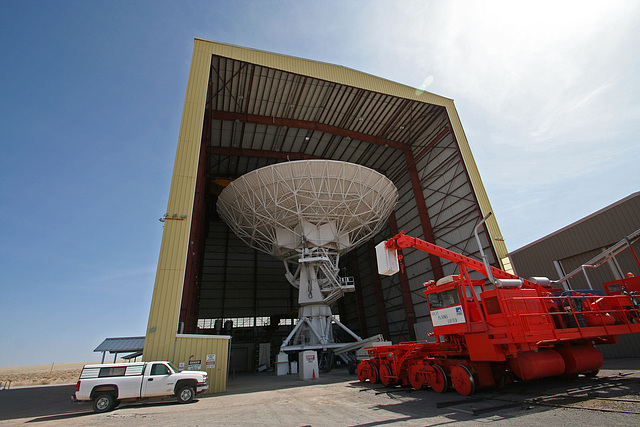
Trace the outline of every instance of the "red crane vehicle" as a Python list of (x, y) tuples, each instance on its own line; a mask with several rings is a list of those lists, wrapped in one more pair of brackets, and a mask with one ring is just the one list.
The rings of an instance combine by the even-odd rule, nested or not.
[[(603, 356), (594, 345), (615, 343), (619, 334), (640, 332), (640, 276), (632, 276), (603, 284), (604, 290), (570, 290), (566, 281), (573, 273), (554, 283), (545, 278), (531, 278), (526, 280), (491, 266), (480, 248), (484, 263), (401, 233), (379, 245), (379, 269), (382, 258), (396, 259), (397, 250), (414, 248), (456, 263), (458, 267), (458, 274), (425, 283), (425, 293), (433, 325), (435, 342), (419, 341), (367, 348), (368, 358), (360, 362), (357, 369), (358, 380), (374, 383), (411, 385), (415, 390), (428, 386), (437, 392), (445, 392), (450, 386), (462, 395), (469, 395), (478, 389), (500, 388), (507, 382), (556, 376), (573, 377), (579, 374), (595, 377), (603, 363)], [(640, 269), (640, 264), (630, 244), (640, 237), (639, 230), (576, 271), (602, 264), (622, 251), (629, 249)], [(470, 277), (471, 269), (479, 272), (488, 279), (474, 281)], [(390, 274), (398, 270), (393, 267), (382, 274)]]

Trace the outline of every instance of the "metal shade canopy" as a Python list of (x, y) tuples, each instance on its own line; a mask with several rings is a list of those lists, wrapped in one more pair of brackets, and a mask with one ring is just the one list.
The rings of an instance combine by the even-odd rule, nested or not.
[(220, 216), (245, 243), (252, 247), (282, 259), (286, 269), (286, 277), (293, 286), (299, 289), (298, 301), (301, 306), (298, 324), (282, 346), (283, 351), (313, 348), (334, 348), (342, 345), (333, 342), (331, 323), (335, 322), (357, 340), (361, 339), (332, 316), (330, 306), (346, 292), (354, 291), (353, 279), (339, 276), (338, 262), (341, 255), (367, 241), (380, 230), (397, 203), (398, 193), (393, 183), (383, 175), (367, 167), (346, 162), (329, 160), (302, 160), (275, 164), (255, 170), (240, 177), (227, 186), (218, 197), (217, 209)]

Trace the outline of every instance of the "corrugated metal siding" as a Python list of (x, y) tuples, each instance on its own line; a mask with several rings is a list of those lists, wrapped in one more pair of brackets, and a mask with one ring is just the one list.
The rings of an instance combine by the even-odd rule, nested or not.
[(284, 277), (285, 270), (282, 262), (274, 257), (251, 248), (241, 240), (219, 218), (209, 222), (204, 258), (198, 308), (198, 319), (222, 319), (233, 317), (269, 316), (290, 313), (293, 308), (291, 286)]
[(640, 193), (635, 193), (628, 197), (537, 241), (509, 253), (517, 274), (524, 277), (546, 274), (553, 279), (557, 277), (553, 264), (553, 260), (560, 260), (593, 250), (599, 251), (601, 248), (608, 247), (640, 228)]
[[(458, 146), (465, 164), (466, 169), (483, 216), (493, 211), (487, 194), (482, 181), (459, 117), (452, 101), (447, 108), (447, 112), (454, 131)], [(485, 222), (489, 232), (489, 237), (499, 260), (507, 256), (507, 249), (504, 241), (495, 215), (491, 215)]]
[[(362, 298), (361, 304), (364, 312), (367, 331), (361, 331), (356, 302), (356, 293), (346, 293), (342, 299), (338, 302), (340, 321), (346, 325), (350, 325), (349, 328), (361, 337), (367, 337), (381, 332), (379, 318), (377, 311), (377, 304), (373, 282), (373, 275), (377, 267), (371, 265), (370, 260), (368, 245), (363, 245), (350, 253), (345, 257), (342, 258), (341, 263), (346, 269), (346, 275), (351, 276), (355, 271), (359, 272), (355, 278), (355, 287), (360, 287)], [(357, 262), (357, 266), (353, 265)]]
[[(185, 369), (187, 369), (189, 360), (201, 360), (201, 370), (208, 372), (209, 389), (206, 393), (217, 393), (226, 391), (227, 377), (227, 368), (229, 353), (229, 346), (230, 336), (184, 335), (178, 335), (175, 339), (175, 349), (174, 354), (169, 360), (177, 366), (181, 363), (185, 363)], [(211, 369), (206, 369), (206, 363), (207, 355), (215, 354), (215, 368)]]
[[(587, 269), (587, 273), (588, 281), (581, 272), (569, 280), (570, 285), (572, 289), (589, 289), (589, 282), (594, 289), (603, 290), (602, 283), (613, 280), (620, 277), (614, 277), (608, 265), (604, 265), (597, 269)], [(605, 248), (594, 249), (563, 258), (558, 260), (566, 273), (573, 271), (588, 261), (601, 253)], [(551, 277), (557, 277), (555, 275)]]
[(618, 344), (608, 345), (600, 345), (597, 347), (605, 358), (629, 357), (640, 357), (640, 341), (637, 336), (637, 334), (633, 335), (618, 335)]
[[(409, 340), (410, 338), (406, 312), (402, 295), (399, 274), (389, 277), (381, 276), (381, 285), (389, 327), (390, 336), (386, 338), (396, 343)], [(410, 236), (418, 237), (422, 235), (422, 230), (420, 220), (418, 216), (417, 207), (410, 179), (408, 174), (402, 174), (395, 183), (398, 189), (399, 198), (395, 213), (395, 217), (399, 230), (403, 230)], [(423, 253), (413, 250), (403, 251), (404, 261), (409, 277), (409, 286), (411, 290), (413, 282), (411, 272), (416, 270), (409, 267), (418, 261), (426, 258)], [(387, 231), (386, 235), (380, 237), (380, 241), (392, 237), (391, 231)], [(430, 265), (427, 260), (425, 271), (431, 271)], [(414, 307), (416, 314), (421, 311)]]
[(171, 360), (173, 343), (177, 331), (188, 242), (202, 130), (202, 125), (210, 64), (210, 57), (196, 44), (193, 53), (182, 118), (167, 209), (168, 214), (188, 215), (186, 220), (165, 220), (157, 272), (151, 306), (143, 356), (143, 360)]
[[(491, 206), (458, 115), (452, 100), (429, 92), (418, 91), (414, 88), (340, 66), (250, 49), (202, 40), (196, 38), (196, 45), (203, 49), (208, 49), (212, 54), (273, 68), (336, 83), (402, 98), (445, 107), (470, 180), (477, 198), (483, 216), (492, 211)], [(495, 215), (486, 220), (490, 237), (499, 261), (508, 254), (503, 240), (496, 240), (501, 234)], [(327, 87), (307, 88), (307, 93), (317, 94), (326, 89), (326, 96), (331, 96)], [(347, 103), (353, 100), (354, 93), (341, 98), (341, 103)], [(387, 115), (377, 111), (375, 115), (367, 114), (368, 118), (383, 117)], [(315, 117), (308, 115), (309, 119), (321, 122), (324, 119), (320, 116)], [(376, 134), (372, 128), (367, 129), (357, 129), (358, 131)], [(265, 109), (261, 115), (269, 115)], [(289, 104), (283, 103), (282, 108)], [(287, 117), (283, 114), (277, 117)], [(284, 111), (278, 111), (280, 115)], [(270, 107), (266, 104), (264, 108)]]
[[(442, 140), (429, 154), (418, 160), (417, 165), (430, 218), (437, 244), (480, 259), (479, 251), (473, 237), (473, 229), (481, 218), (476, 205), (477, 201), (466, 177), (465, 167), (456, 148), (455, 140), (451, 134)], [(434, 278), (428, 254), (420, 251), (410, 249), (403, 251), (404, 262), (409, 279), (409, 286), (416, 316), (417, 322), (428, 321), (428, 310), (423, 290), (423, 283)], [(381, 278), (391, 335), (390, 339), (395, 342), (405, 341), (409, 338), (404, 305), (398, 276)], [(395, 213), (399, 230), (405, 230), (408, 235), (424, 238), (409, 175), (405, 174), (395, 180), (399, 193), (399, 200)], [(457, 273), (457, 266), (453, 263), (441, 260), (445, 276)], [(482, 232), (481, 237), (485, 251), (495, 263), (486, 234)], [(374, 318), (367, 318), (368, 326), (370, 321), (375, 322), (376, 313), (372, 312)], [(388, 234), (380, 238), (385, 239), (392, 236)]]
[[(418, 159), (416, 164), (436, 244), (479, 259), (480, 255), (473, 234), (474, 227), (481, 219), (481, 213), (478, 209), (479, 202), (467, 178), (466, 166), (458, 150), (454, 135), (450, 134), (445, 136), (425, 155)], [(428, 310), (425, 297), (423, 293), (424, 282), (435, 279), (428, 254), (414, 249), (403, 250), (404, 263), (409, 280), (409, 286), (417, 323), (428, 321)], [(421, 220), (418, 214), (414, 193), (408, 176), (404, 175), (395, 182), (399, 192), (399, 200), (395, 215), (399, 231), (404, 229), (408, 235), (424, 239)], [(396, 276), (382, 280), (390, 320), (391, 338), (394, 342), (403, 341), (409, 338), (399, 280)], [(481, 235), (483, 247), (491, 262), (495, 263), (490, 243), (486, 234), (482, 230)], [(457, 274), (456, 263), (441, 260), (444, 275)]]
[[(640, 228), (640, 193), (634, 193), (628, 197), (528, 245), (509, 254), (516, 273), (522, 277), (543, 276), (558, 280), (559, 276), (554, 266), (554, 261), (558, 261), (562, 266), (565, 273), (569, 273), (619, 241)], [(636, 335), (619, 336), (619, 343), (615, 345), (599, 346), (604, 355), (616, 357), (636, 357), (640, 352), (640, 336)], [(603, 265), (599, 268), (586, 270), (593, 289), (602, 289), (602, 282), (616, 279), (610, 265)], [(623, 275), (629, 272), (639, 276), (640, 272), (630, 253), (626, 252), (615, 258), (621, 271), (616, 272)], [(588, 289), (588, 284), (581, 273), (569, 280), (573, 289)], [(633, 249), (640, 255), (640, 243), (636, 242)]]
[(424, 91), (418, 91), (414, 88), (379, 78), (375, 76), (360, 72), (341, 66), (295, 57), (282, 55), (198, 39), (194, 42), (198, 49), (202, 49), (214, 54), (277, 69), (289, 71), (298, 74), (317, 78), (346, 85), (378, 92), (387, 93), (399, 97), (417, 100), (432, 104), (445, 106), (450, 99)]

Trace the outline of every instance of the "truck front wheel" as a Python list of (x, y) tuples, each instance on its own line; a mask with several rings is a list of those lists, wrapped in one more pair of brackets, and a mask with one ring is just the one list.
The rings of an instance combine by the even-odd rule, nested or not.
[(103, 394), (95, 398), (93, 402), (93, 406), (94, 412), (99, 413), (107, 412), (113, 409), (115, 404), (115, 399), (113, 395), (107, 394)]
[(195, 391), (193, 387), (188, 385), (182, 387), (178, 390), (177, 397), (179, 403), (189, 403), (193, 400), (195, 395)]

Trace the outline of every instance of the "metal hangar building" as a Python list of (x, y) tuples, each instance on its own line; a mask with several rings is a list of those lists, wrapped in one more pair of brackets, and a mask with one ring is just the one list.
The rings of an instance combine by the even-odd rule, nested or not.
[[(275, 163), (306, 159), (331, 159), (359, 164), (380, 172), (393, 181), (399, 192), (398, 202), (386, 225), (374, 238), (341, 258), (341, 269), (355, 280), (355, 291), (340, 299), (332, 309), (344, 324), (363, 338), (379, 334), (394, 342), (425, 339), (430, 324), (422, 283), (454, 273), (455, 265), (418, 251), (405, 251), (401, 273), (391, 278), (377, 274), (374, 245), (404, 230), (409, 234), (480, 260), (480, 253), (472, 233), (476, 224), (492, 210), (454, 104), (450, 99), (336, 65), (196, 39), (191, 63), (158, 264), (143, 354), (143, 360), (169, 360), (186, 368), (206, 369), (210, 374), (211, 392), (225, 391), (227, 370), (252, 370), (259, 362), (259, 347), (278, 347), (296, 320), (297, 302), (291, 285), (285, 280), (283, 262), (245, 245), (216, 214), (217, 197), (229, 182), (251, 171)], [(482, 246), (492, 265), (508, 269), (507, 252), (495, 216), (490, 216), (481, 231)]]
[[(638, 275), (639, 260), (636, 254), (640, 253), (640, 242), (638, 238), (640, 231), (640, 192), (636, 192), (550, 234), (509, 253), (509, 257), (518, 275), (525, 277), (540, 275), (552, 278), (563, 278), (573, 273), (569, 280), (572, 289), (591, 289), (604, 291), (603, 283), (624, 278), (627, 274)], [(640, 357), (640, 334), (625, 334), (617, 336), (618, 344), (597, 346), (604, 357)], [(612, 257), (607, 251), (615, 252), (616, 247), (629, 248)], [(615, 244), (623, 239), (627, 245), (619, 246)], [(592, 269), (591, 265), (602, 265)]]

